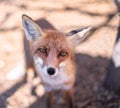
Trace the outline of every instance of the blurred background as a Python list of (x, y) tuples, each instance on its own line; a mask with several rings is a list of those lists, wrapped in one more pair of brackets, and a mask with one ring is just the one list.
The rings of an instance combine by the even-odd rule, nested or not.
[[(116, 38), (118, 23), (119, 20), (117, 14), (117, 9), (115, 5), (112, 0), (0, 0), (0, 108), (44, 108), (45, 103), (44, 98), (40, 98), (45, 93), (42, 87), (38, 90), (40, 95), (38, 99), (36, 96), (31, 96), (29, 88), (27, 84), (20, 80), (10, 81), (12, 80), (6, 80), (6, 75), (20, 63), (24, 61), (23, 44), (23, 32), (21, 20), (21, 14), (27, 14), (35, 20), (41, 18), (45, 18), (59, 30), (64, 32), (68, 32), (73, 29), (82, 28), (88, 26), (96, 27), (95, 28), (90, 37), (78, 47), (76, 49), (77, 52), (76, 57), (76, 61), (78, 65), (78, 69), (76, 81), (75, 86), (75, 98), (78, 108), (118, 108), (119, 104), (119, 100), (116, 95), (115, 95), (102, 87), (102, 83), (105, 77), (106, 73), (106, 68), (109, 63)], [(65, 104), (63, 99), (58, 92), (56, 95), (56, 101), (55, 108), (65, 108)]]

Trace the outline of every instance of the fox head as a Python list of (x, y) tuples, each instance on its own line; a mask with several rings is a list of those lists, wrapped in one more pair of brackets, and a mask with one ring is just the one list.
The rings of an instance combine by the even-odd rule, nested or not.
[(74, 30), (68, 33), (63, 33), (59, 31), (48, 30), (44, 30), (39, 26), (29, 17), (25, 15), (23, 15), (22, 18), (22, 22), (24, 30), (26, 37), (27, 40), (29, 41), (35, 64), (36, 69), (37, 67), (37, 72), (42, 76), (45, 78), (44, 76), (48, 76), (48, 77), (52, 78), (63, 72), (68, 72), (75, 71), (74, 54), (74, 50), (77, 45), (86, 37), (86, 33), (88, 32), (90, 28), (86, 28), (82, 29)]

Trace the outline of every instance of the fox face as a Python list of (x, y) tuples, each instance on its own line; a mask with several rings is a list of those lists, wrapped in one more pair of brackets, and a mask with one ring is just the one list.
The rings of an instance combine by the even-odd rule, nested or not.
[[(35, 55), (40, 58), (41, 58), (42, 62), (43, 60), (43, 65), (49, 66), (57, 68), (58, 67), (62, 64), (64, 64), (63, 62), (67, 61), (67, 59), (73, 58), (73, 50), (72, 46), (73, 47), (66, 38), (67, 37), (63, 34), (55, 31), (56, 32), (51, 31), (47, 31), (47, 32), (43, 38), (41, 38), (41, 39), (37, 41), (32, 43), (32, 50), (34, 54)], [(64, 44), (65, 42), (66, 44), (66, 45)]]
[[(54, 31), (47, 31), (45, 35), (37, 42), (37, 41), (32, 43), (32, 47), (34, 52), (35, 68), (36, 66), (37, 71), (41, 78), (43, 82), (43, 83), (47, 84), (46, 88), (48, 92), (48, 90), (64, 88), (65, 89), (70, 88), (68, 87), (61, 87), (65, 84), (63, 83), (68, 81), (67, 80), (71, 77), (71, 75), (67, 76), (67, 73), (64, 71), (68, 71), (66, 69), (66, 65), (70, 65), (68, 63), (72, 64), (71, 68), (73, 68), (75, 67), (73, 59), (74, 59), (73, 51), (73, 47), (66, 38), (65, 34)], [(66, 45), (64, 44), (65, 42), (66, 44)], [(48, 83), (49, 81), (49, 85)], [(75, 69), (74, 70), (75, 72)], [(73, 78), (73, 75), (72, 76)]]
[(74, 50), (76, 46), (81, 42), (79, 41), (84, 40), (86, 32), (91, 28), (87, 28), (80, 30), (76, 30), (72, 31), (69, 33), (68, 34), (60, 32), (61, 31), (46, 30), (42, 30), (31, 18), (25, 15), (23, 15), (22, 19), (24, 31), (25, 31), (26, 37), (30, 44), (30, 45), (34, 60), (35, 68), (39, 76), (40, 76), (44, 86), (47, 91), (57, 90), (58, 89), (62, 89), (66, 90), (70, 89), (73, 85), (75, 79), (75, 75), (76, 69), (74, 58)]

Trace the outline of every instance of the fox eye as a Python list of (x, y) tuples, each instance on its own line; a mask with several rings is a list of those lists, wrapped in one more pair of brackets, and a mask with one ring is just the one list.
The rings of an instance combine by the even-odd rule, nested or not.
[(67, 54), (67, 52), (61, 51), (59, 55), (60, 56), (65, 57)]
[(47, 49), (45, 48), (38, 48), (38, 50), (42, 53), (47, 53)]

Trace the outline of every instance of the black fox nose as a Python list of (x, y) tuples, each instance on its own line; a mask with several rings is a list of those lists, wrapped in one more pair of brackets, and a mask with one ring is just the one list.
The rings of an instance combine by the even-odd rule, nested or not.
[(51, 67), (47, 69), (48, 74), (50, 75), (54, 75), (55, 73), (55, 69)]

